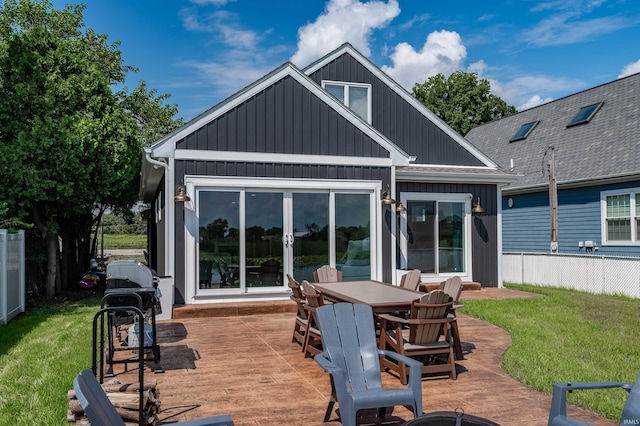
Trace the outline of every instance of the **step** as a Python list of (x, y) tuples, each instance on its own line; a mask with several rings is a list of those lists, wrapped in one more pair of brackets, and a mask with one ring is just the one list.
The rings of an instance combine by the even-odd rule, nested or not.
[[(470, 291), (481, 290), (482, 286), (479, 282), (468, 281), (463, 283), (463, 291)], [(434, 282), (432, 283), (428, 282), (422, 282), (421, 285), (422, 288), (429, 292), (439, 288), (440, 282)]]
[(206, 304), (176, 305), (173, 309), (173, 319), (201, 318), (242, 316), (266, 314), (279, 313), (297, 313), (297, 304), (289, 299), (284, 300), (276, 300), (253, 302), (208, 303)]

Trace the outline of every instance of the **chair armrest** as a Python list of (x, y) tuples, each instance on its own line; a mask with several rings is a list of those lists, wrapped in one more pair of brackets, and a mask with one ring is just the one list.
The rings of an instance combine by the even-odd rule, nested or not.
[(387, 356), (395, 360), (403, 363), (410, 367), (414, 367), (421, 368), (423, 365), (423, 363), (419, 361), (409, 357), (405, 356), (393, 351), (378, 349), (378, 353), (380, 358)]
[(607, 389), (610, 388), (623, 388), (629, 392), (633, 384), (621, 382), (579, 382), (567, 383), (557, 383), (553, 385), (553, 391), (548, 423), (549, 426), (553, 425), (576, 424), (583, 424), (583, 423), (566, 418), (566, 394), (575, 390)]
[(342, 374), (342, 370), (327, 358), (323, 351), (314, 357), (314, 359), (321, 367), (326, 372), (330, 374)]
[(408, 324), (408, 319), (402, 318), (394, 315), (388, 314), (377, 314), (377, 317), (381, 319), (382, 320), (388, 321), (394, 323)]

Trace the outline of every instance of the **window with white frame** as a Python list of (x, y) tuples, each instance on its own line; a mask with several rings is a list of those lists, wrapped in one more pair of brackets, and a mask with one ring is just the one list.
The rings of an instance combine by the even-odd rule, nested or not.
[(601, 192), (602, 232), (602, 238), (603, 244), (616, 245), (640, 245), (640, 188), (622, 190)]
[(370, 123), (371, 109), (370, 85), (366, 84), (323, 81), (323, 88), (347, 106), (364, 120)]

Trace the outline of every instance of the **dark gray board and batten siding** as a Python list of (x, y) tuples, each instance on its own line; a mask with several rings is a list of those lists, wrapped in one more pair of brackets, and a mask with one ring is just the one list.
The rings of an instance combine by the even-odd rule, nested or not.
[(400, 148), (417, 158), (414, 164), (443, 164), (461, 166), (485, 166), (482, 162), (455, 141), (439, 127), (428, 119), (411, 105), (364, 66), (348, 54), (344, 54), (309, 75), (320, 86), (324, 80), (370, 84), (372, 88), (372, 125)]
[[(331, 155), (382, 158), (389, 157), (389, 152), (292, 78), (286, 77), (176, 142), (176, 149), (278, 153), (305, 155)], [(237, 177), (262, 177), (292, 179), (342, 179), (380, 181), (384, 186), (391, 183), (391, 167), (377, 167), (342, 165), (271, 163), (255, 163), (227, 161), (175, 160), (175, 178), (178, 183), (187, 175)], [(382, 257), (385, 261), (383, 280), (391, 281), (391, 237), (387, 224), (383, 221), (382, 244)], [(184, 279), (185, 264), (183, 256), (176, 256), (176, 303), (184, 303), (185, 284)], [(181, 206), (176, 206), (176, 253), (184, 253), (184, 217)]]

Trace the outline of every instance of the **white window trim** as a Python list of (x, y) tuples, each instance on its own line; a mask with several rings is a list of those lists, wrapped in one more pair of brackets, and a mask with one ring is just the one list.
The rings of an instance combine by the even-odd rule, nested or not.
[[(604, 191), (601, 192), (600, 208), (601, 216), (601, 246), (640, 246), (640, 240), (636, 239), (637, 233), (637, 223), (636, 219), (640, 216), (640, 212), (636, 212), (636, 194), (640, 193), (640, 187), (639, 187), (616, 190)], [(614, 196), (616, 195), (630, 195), (631, 222), (631, 226), (630, 230), (631, 234), (631, 240), (607, 240), (607, 202), (606, 200), (608, 196)]]
[[(372, 84), (349, 82), (326, 80), (322, 80), (322, 86), (324, 90), (327, 84), (332, 85), (343, 86), (344, 93), (343, 95), (344, 101), (344, 105), (350, 109), (349, 104), (349, 90), (346, 90), (350, 87), (359, 87), (367, 89), (367, 115), (366, 119), (360, 117), (368, 123), (371, 124), (372, 122), (372, 96), (371, 91)], [(358, 115), (354, 110), (354, 114)]]
[[(465, 230), (464, 234), (465, 254), (465, 273), (445, 273), (439, 274), (423, 273), (421, 276), (427, 280), (430, 279), (457, 275), (464, 279), (471, 280), (473, 276), (472, 269), (472, 235), (471, 230), (472, 226), (471, 204), (472, 194), (456, 193), (430, 193), (408, 192), (402, 192), (400, 198), (403, 205), (408, 206), (408, 201), (424, 201), (453, 202), (464, 203), (465, 207), (465, 213), (464, 224)], [(399, 235), (400, 243), (400, 266), (403, 270), (407, 268), (407, 253), (408, 249), (407, 232), (407, 220), (406, 211), (401, 214)]]
[[(371, 239), (371, 276), (375, 279), (382, 280), (382, 250), (380, 244), (382, 240), (381, 230), (382, 212), (380, 201), (382, 185), (380, 181), (304, 179), (257, 178), (235, 177), (207, 177), (186, 175), (183, 180), (188, 194), (192, 195), (192, 200), (184, 203), (185, 225), (185, 283), (192, 283), (197, 282), (197, 245), (198, 225), (197, 191), (201, 189), (212, 189), (218, 191), (243, 191), (249, 188), (254, 189), (328, 190), (334, 193), (345, 193), (351, 191), (370, 191), (372, 195), (370, 213), (371, 227), (370, 231)], [(185, 300), (187, 304), (200, 303), (206, 303), (212, 300), (224, 298), (231, 300), (260, 300), (260, 294), (256, 293), (243, 295), (236, 292), (230, 292), (226, 297), (223, 292), (218, 292), (218, 296), (206, 297), (200, 297), (196, 292), (194, 286), (186, 285), (185, 290)], [(329, 243), (335, 247), (335, 239)], [(241, 210), (243, 208), (241, 196)], [(289, 290), (284, 286), (284, 291)]]

